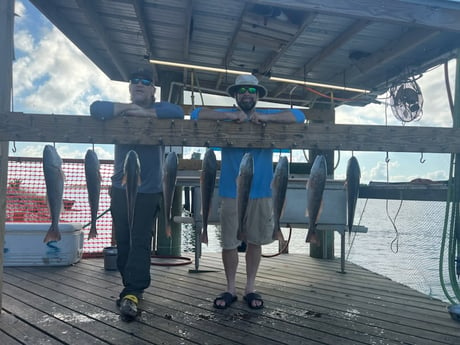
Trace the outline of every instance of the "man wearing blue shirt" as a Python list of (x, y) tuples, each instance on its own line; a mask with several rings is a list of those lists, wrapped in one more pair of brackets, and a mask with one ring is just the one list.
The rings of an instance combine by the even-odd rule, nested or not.
[[(222, 258), (227, 281), (226, 291), (218, 296), (214, 301), (214, 308), (225, 309), (237, 300), (236, 285), (236, 274), (238, 263), (238, 246), (242, 243), (237, 238), (237, 230), (238, 226), (236, 197), (237, 191), (236, 182), (242, 157), (247, 151), (252, 154), (254, 161), (254, 171), (247, 210), (247, 217), (245, 226), (247, 247), (246, 254), (246, 285), (243, 299), (251, 309), (261, 309), (264, 303), (262, 297), (255, 290), (255, 281), (261, 258), (261, 246), (272, 242), (273, 225), (271, 193), (271, 182), (273, 174), (273, 153), (272, 149), (242, 148), (230, 148), (224, 147), (222, 151), (221, 172), (219, 186), (219, 194), (221, 198), (220, 217), (222, 236)], [(281, 110), (266, 109), (256, 110), (257, 101), (268, 93), (266, 88), (259, 84), (257, 78), (252, 75), (241, 75), (236, 78), (235, 84), (227, 88), (227, 93), (236, 100), (237, 106), (227, 109), (217, 109), (197, 108), (191, 115), (191, 119), (210, 120), (225, 120), (239, 122), (250, 121), (258, 125), (268, 122), (287, 123), (304, 122), (305, 118), (303, 112), (297, 109)]]
[[(121, 292), (117, 301), (122, 318), (127, 321), (133, 320), (138, 315), (138, 304), (143, 292), (150, 284), (151, 247), (153, 226), (162, 202), (162, 178), (163, 164), (165, 153), (164, 146), (152, 145), (138, 145), (116, 144), (115, 148), (114, 163), (114, 173), (112, 177), (111, 202), (111, 212), (118, 251), (117, 266), (122, 278), (124, 288)], [(120, 116), (142, 116), (150, 118), (184, 118), (182, 107), (166, 102), (155, 102), (155, 89), (152, 70), (148, 69), (141, 69), (131, 74), (129, 82), (129, 90), (131, 98), (131, 103), (120, 103), (104, 101), (97, 101), (90, 105), (90, 115), (101, 120), (107, 120)], [(125, 187), (122, 183), (124, 162), (126, 155), (130, 150), (134, 150), (138, 155), (140, 164), (140, 183), (135, 203), (135, 210), (132, 235), (129, 230)]]

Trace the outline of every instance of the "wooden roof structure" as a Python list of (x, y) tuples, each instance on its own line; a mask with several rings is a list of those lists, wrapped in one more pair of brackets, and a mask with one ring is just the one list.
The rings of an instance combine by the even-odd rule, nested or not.
[[(233, 70), (256, 74), (269, 91), (267, 100), (311, 107), (317, 103), (332, 103), (335, 107), (345, 102), (352, 105), (365, 105), (375, 101), (376, 96), (385, 92), (390, 86), (401, 83), (453, 58), (460, 45), (460, 2), (444, 0), (349, 0), (345, 1), (329, 0), (231, 0), (102, 0), (98, 1), (82, 0), (30, 0), (34, 5), (90, 58), (110, 79), (126, 81), (132, 71), (151, 60), (162, 62), (153, 64), (157, 84), (168, 87), (182, 86), (186, 89), (197, 88), (216, 94), (225, 94), (226, 88), (234, 82)], [(196, 68), (170, 66), (162, 63), (177, 63), (190, 65)], [(347, 91), (343, 88), (351, 88), (368, 91), (364, 95), (360, 92)], [(219, 72), (203, 71), (202, 67), (219, 68)], [(280, 82), (277, 78), (295, 80), (300, 82)], [(309, 83), (323, 83), (332, 87), (324, 87)]]

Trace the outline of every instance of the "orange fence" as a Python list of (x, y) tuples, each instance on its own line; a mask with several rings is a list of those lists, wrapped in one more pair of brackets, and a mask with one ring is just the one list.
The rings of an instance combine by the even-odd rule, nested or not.
[[(8, 168), (7, 203), (6, 222), (41, 222), (50, 223), (50, 216), (47, 204), (45, 183), (41, 158), (30, 158), (10, 157)], [(111, 212), (107, 212), (97, 220), (97, 238), (89, 240), (87, 238), (90, 227), (88, 224), (91, 219), (87, 193), (83, 160), (69, 159), (63, 159), (63, 170), (65, 174), (64, 195), (64, 208), (61, 213), (60, 222), (82, 223), (85, 240), (83, 248), (84, 255), (88, 256), (92, 254), (102, 253), (104, 247), (111, 246), (112, 230)], [(113, 173), (113, 161), (107, 160), (100, 160), (100, 167), (102, 182), (99, 211), (99, 215), (110, 208), (110, 199), (108, 192), (111, 182), (110, 178)]]

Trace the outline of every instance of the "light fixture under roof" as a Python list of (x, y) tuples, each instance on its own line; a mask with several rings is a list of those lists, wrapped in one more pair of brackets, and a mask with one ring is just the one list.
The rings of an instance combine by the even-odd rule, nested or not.
[[(150, 59), (149, 62), (153, 64), (170, 66), (173, 67), (184, 68), (207, 71), (209, 72), (222, 73), (233, 74), (237, 75), (244, 74), (252, 74), (249, 72), (245, 71), (228, 69), (215, 67), (211, 67), (198, 65), (175, 62), (158, 60), (154, 59)], [(370, 93), (370, 91), (365, 89), (354, 88), (335, 85), (322, 83), (311, 82), (299, 80), (294, 79), (282, 78), (272, 76), (269, 78), (271, 81), (280, 82), (294, 84), (305, 85), (324, 88), (338, 90), (360, 93)]]

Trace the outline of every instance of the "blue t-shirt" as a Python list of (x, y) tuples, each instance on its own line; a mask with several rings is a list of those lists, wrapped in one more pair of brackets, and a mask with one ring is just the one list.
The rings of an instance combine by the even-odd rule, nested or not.
[[(123, 168), (126, 155), (130, 150), (134, 150), (138, 154), (141, 168), (141, 184), (137, 191), (141, 193), (158, 193), (162, 191), (162, 178), (163, 164), (165, 153), (164, 146), (155, 145), (121, 144), (116, 144), (114, 158), (114, 174), (112, 177), (112, 185), (117, 188), (124, 188), (121, 183), (123, 176)], [(177, 105), (166, 102), (156, 102), (151, 105), (156, 110), (157, 118), (173, 118), (184, 119), (184, 114), (182, 108)], [(100, 119), (109, 119), (113, 117), (113, 112), (114, 106), (113, 102), (101, 101), (97, 101), (91, 104), (90, 111), (91, 116)]]
[[(273, 177), (273, 150), (262, 148), (222, 148), (221, 169), (219, 188), (219, 194), (221, 197), (236, 198), (237, 188), (236, 183), (240, 164), (243, 156), (247, 151), (252, 154), (254, 161), (254, 176), (252, 182), (250, 194), (251, 199), (271, 197), (271, 181)], [(297, 122), (304, 122), (305, 117), (302, 111), (298, 109), (285, 109), (281, 110), (275, 109), (261, 109), (256, 111), (265, 114), (274, 114), (283, 111), (290, 110), (295, 117)], [(201, 108), (197, 108), (191, 114), (191, 119), (198, 119)], [(238, 111), (237, 107), (227, 109), (215, 109), (218, 111)]]

